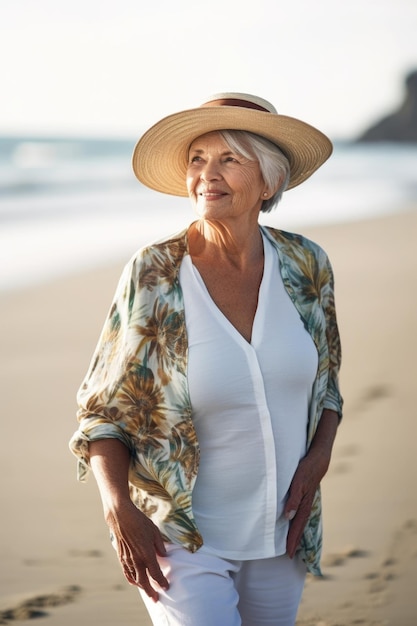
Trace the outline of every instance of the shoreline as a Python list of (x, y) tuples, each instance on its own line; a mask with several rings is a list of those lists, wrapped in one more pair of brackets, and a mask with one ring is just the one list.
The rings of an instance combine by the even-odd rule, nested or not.
[[(299, 626), (348, 626), (359, 623), (365, 626), (414, 626), (417, 607), (414, 589), (417, 572), (417, 514), (414, 400), (413, 388), (417, 342), (415, 328), (417, 298), (412, 287), (416, 280), (415, 236), (417, 232), (417, 212), (412, 210), (364, 220), (296, 229), (320, 244), (328, 252), (336, 276), (336, 301), (343, 351), (341, 383), (346, 409), (335, 446), (331, 467), (323, 482), (324, 520), (323, 579), (308, 578), (297, 622)], [(75, 393), (85, 373), (125, 260), (59, 278), (50, 282), (0, 294), (3, 322), (0, 332), (4, 419), (1, 455), (4, 519), (0, 548), (1, 562), (0, 623), (30, 624), (67, 626), (96, 620), (105, 626), (150, 625), (137, 591), (125, 582), (108, 538), (93, 477), (84, 485), (76, 484), (75, 460), (68, 450), (68, 441), (75, 428)]]
[[(31, 228), (20, 229), (18, 222), (9, 230), (6, 222), (4, 232), (0, 234), (0, 247), (3, 251), (3, 261), (7, 271), (0, 275), (0, 297), (5, 294), (14, 294), (53, 283), (57, 281), (98, 271), (118, 265), (122, 267), (137, 250), (158, 240), (163, 236), (180, 232), (196, 219), (186, 199), (170, 208), (165, 204), (159, 209), (146, 198), (149, 205), (149, 213), (144, 215), (139, 212), (128, 212), (118, 216), (116, 221), (111, 215), (105, 215), (94, 223), (89, 219), (84, 223), (66, 216), (63, 223), (61, 218), (43, 225), (32, 223)], [(389, 206), (367, 208), (367, 212), (361, 215), (357, 206), (348, 213), (340, 209), (336, 220), (328, 205), (320, 218), (309, 219), (309, 213), (297, 214), (298, 204), (291, 195), (275, 212), (261, 215), (259, 222), (286, 231), (303, 234), (313, 233), (328, 228), (341, 228), (352, 223), (366, 222), (414, 211), (414, 204), (411, 200), (393, 203), (394, 209)], [(301, 198), (300, 203), (304, 204), (305, 200)], [(313, 205), (308, 211), (315, 210)], [(163, 223), (163, 230), (158, 224)], [(149, 216), (154, 212), (154, 218)]]

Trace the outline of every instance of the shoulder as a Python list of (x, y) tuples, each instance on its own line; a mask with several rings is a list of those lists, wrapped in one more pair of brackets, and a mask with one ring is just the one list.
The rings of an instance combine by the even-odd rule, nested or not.
[(161, 257), (169, 258), (173, 260), (180, 259), (187, 253), (188, 248), (187, 229), (183, 229), (182, 231), (169, 235), (165, 236), (146, 245), (136, 251), (130, 261), (130, 263), (145, 262), (156, 257)]
[(285, 231), (265, 226), (262, 229), (264, 233), (276, 248), (281, 257), (285, 256), (295, 261), (298, 259), (309, 259), (321, 265), (328, 263), (328, 258), (326, 253), (320, 245), (308, 238), (300, 234)]
[(283, 277), (295, 284), (303, 284), (305, 283), (314, 284), (316, 291), (320, 291), (324, 288), (333, 288), (333, 271), (328, 256), (321, 246), (309, 239), (299, 234), (284, 231), (266, 227), (263, 231), (277, 251)]
[(183, 257), (188, 253), (188, 246), (187, 229), (155, 241), (141, 248), (134, 254), (126, 265), (124, 271), (125, 279), (137, 286), (140, 290), (144, 288), (148, 291), (153, 291), (158, 284), (165, 290), (171, 290), (177, 281), (179, 271)]

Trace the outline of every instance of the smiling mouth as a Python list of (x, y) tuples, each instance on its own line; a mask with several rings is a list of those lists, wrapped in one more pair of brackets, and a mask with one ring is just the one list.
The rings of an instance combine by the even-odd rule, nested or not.
[(218, 191), (207, 191), (205, 192), (200, 192), (198, 195), (206, 199), (215, 199), (228, 195), (224, 192)]

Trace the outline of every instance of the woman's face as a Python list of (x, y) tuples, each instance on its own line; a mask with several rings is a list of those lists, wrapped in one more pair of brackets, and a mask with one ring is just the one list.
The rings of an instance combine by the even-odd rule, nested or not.
[(262, 178), (258, 161), (251, 161), (231, 150), (218, 132), (211, 132), (197, 138), (190, 146), (187, 173), (187, 187), (189, 195), (200, 217), (218, 219), (241, 216), (253, 213), (257, 218), (264, 198), (263, 193), (267, 190)]

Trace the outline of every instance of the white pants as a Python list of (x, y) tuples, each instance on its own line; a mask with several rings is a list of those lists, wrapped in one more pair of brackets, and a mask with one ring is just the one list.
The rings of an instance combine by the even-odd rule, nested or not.
[(158, 557), (162, 571), (170, 583), (168, 591), (161, 590), (158, 586), (159, 600), (156, 604), (140, 589), (141, 594), (154, 626), (294, 626), (305, 580), (306, 567), (298, 556), (291, 560), (285, 555), (273, 558), (245, 561), (228, 560), (212, 555), (202, 547), (194, 555), (178, 545), (166, 544), (167, 557)]

